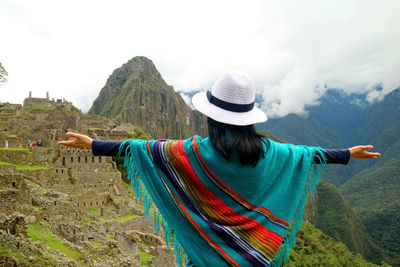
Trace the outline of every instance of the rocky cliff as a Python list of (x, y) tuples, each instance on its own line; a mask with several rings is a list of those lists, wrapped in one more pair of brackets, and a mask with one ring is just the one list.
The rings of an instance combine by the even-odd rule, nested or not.
[(175, 92), (172, 86), (167, 85), (156, 68), (152, 61), (144, 57), (135, 57), (114, 71), (108, 79), (105, 86), (101, 90), (91, 109), (96, 114), (103, 116), (122, 122), (128, 122), (135, 125), (139, 125), (148, 133), (157, 138), (170, 138), (172, 139), (185, 138), (195, 134), (202, 135), (206, 135), (206, 118), (196, 111), (191, 110), (185, 103), (179, 93)]

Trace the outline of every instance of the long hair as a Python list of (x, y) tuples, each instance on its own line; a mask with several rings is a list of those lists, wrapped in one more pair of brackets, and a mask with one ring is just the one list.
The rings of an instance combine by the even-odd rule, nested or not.
[(220, 152), (226, 160), (230, 161), (232, 153), (236, 150), (241, 164), (246, 165), (252, 165), (255, 167), (260, 159), (264, 157), (263, 141), (262, 136), (256, 133), (253, 125), (242, 126), (231, 125), (215, 121), (209, 117), (207, 121), (208, 127), (208, 131), (210, 140), (216, 150)]

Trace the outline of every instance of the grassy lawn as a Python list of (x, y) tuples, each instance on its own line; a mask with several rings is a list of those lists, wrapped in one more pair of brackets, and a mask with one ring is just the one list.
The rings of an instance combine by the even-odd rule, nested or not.
[(42, 188), (42, 187), (35, 183), (27, 179), (24, 179), (28, 184), (34, 187), (38, 190), (39, 194), (43, 195), (48, 192)]
[(106, 234), (105, 237), (106, 240), (114, 240), (114, 238), (112, 234)]
[(4, 246), (0, 246), (0, 255), (3, 255), (5, 254), (10, 250)]
[(26, 148), (7, 148), (9, 149), (2, 147), (0, 147), (0, 150), (5, 150), (20, 151), (29, 151), (32, 149)]
[(0, 165), (12, 165), (16, 166), (16, 169), (19, 170), (49, 170), (51, 169), (45, 166), (37, 165), (32, 165), (16, 163), (5, 162), (0, 160)]
[(100, 215), (100, 209), (96, 208), (89, 208), (87, 211), (90, 213), (95, 213), (96, 215)]
[(147, 260), (152, 256), (148, 253), (147, 253), (140, 249), (138, 249), (138, 251), (140, 255), (141, 260), (141, 264), (142, 266), (151, 267), (151, 263)]
[(125, 216), (118, 217), (118, 219), (117, 220), (122, 223), (129, 220), (140, 217), (142, 216), (136, 215), (123, 215)]
[(54, 236), (50, 234), (45, 231), (40, 223), (40, 221), (36, 221), (28, 226), (28, 233), (30, 237), (33, 241), (41, 241), (43, 244), (48, 246), (51, 250), (55, 250), (59, 251), (63, 253), (69, 258), (73, 260), (79, 264), (80, 265), (84, 265), (82, 261), (81, 263), (81, 258), (84, 256), (79, 252), (70, 248), (61, 241), (63, 240), (58, 239)]
[(23, 111), (43, 111), (47, 112), (52, 111), (55, 109), (52, 107), (25, 107), (24, 106)]

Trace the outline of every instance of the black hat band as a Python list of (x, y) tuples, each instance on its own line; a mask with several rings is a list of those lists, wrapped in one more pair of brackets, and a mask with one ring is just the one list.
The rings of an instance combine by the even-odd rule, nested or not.
[(210, 103), (211, 103), (223, 109), (234, 112), (247, 112), (252, 110), (254, 106), (254, 102), (249, 104), (237, 104), (224, 101), (212, 95), (211, 91), (207, 91), (207, 97)]

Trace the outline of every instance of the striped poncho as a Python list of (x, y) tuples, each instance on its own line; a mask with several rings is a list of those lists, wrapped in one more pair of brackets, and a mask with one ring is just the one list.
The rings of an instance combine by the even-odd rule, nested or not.
[[(317, 166), (312, 162), (316, 155), (324, 155), (321, 148), (299, 146), (277, 143), (265, 138), (265, 156), (254, 166), (241, 164), (234, 152), (231, 161), (227, 161), (221, 154), (214, 149), (209, 139), (196, 136), (189, 139), (176, 141), (166, 140), (145, 141), (141, 140), (128, 140), (121, 144), (120, 151), (129, 142), (125, 155), (125, 166), (128, 170), (128, 175), (139, 200), (143, 202), (145, 212), (148, 219), (151, 203), (155, 203), (154, 213), (155, 231), (164, 233), (167, 245), (172, 246), (179, 266), (186, 266), (189, 258), (197, 267), (206, 266), (280, 266), (288, 258), (290, 249), (295, 244), (295, 236), (301, 225), (304, 207), (319, 181)], [(326, 162), (324, 157), (320, 162)]]

